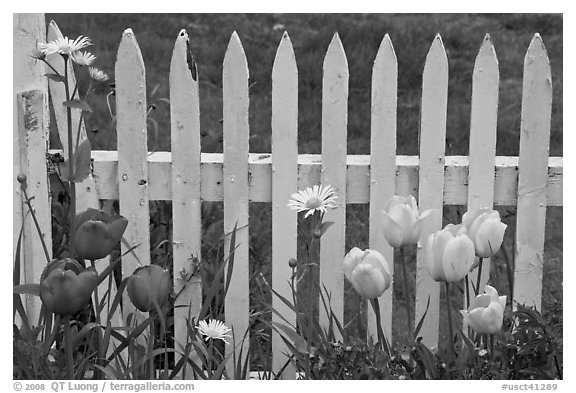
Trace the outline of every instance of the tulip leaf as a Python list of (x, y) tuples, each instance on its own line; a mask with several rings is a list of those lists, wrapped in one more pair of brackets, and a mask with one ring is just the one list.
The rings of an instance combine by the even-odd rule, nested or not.
[(429, 308), (430, 302), (430, 295), (428, 298), (427, 305), (425, 311), (422, 316), (418, 323), (414, 332), (413, 338), (416, 339), (417, 339), (419, 333), (423, 325), (423, 323), (424, 321)]
[(88, 103), (86, 102), (87, 101), (74, 99), (74, 100), (67, 101), (63, 102), (64, 107), (74, 108), (89, 112), (92, 112), (92, 110)]
[(74, 154), (75, 160), (75, 169), (74, 174), (73, 181), (77, 183), (82, 181), (87, 178), (90, 173), (91, 169), (91, 145), (89, 139), (84, 139), (78, 146), (78, 147)]
[(40, 295), (40, 284), (33, 283), (31, 284), (22, 284), (14, 286), (13, 291), (14, 294), (22, 295), (22, 294), (38, 296)]
[(272, 322), (275, 328), (280, 334), (284, 333), (291, 341), (298, 352), (303, 353), (307, 353), (307, 343), (305, 339), (300, 335), (292, 328), (286, 325), (279, 322)]

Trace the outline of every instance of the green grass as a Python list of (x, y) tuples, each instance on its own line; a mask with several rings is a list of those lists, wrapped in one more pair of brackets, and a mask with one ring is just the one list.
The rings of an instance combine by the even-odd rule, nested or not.
[[(231, 32), (237, 30), (246, 53), (250, 72), (250, 151), (269, 152), (271, 133), (271, 72), (276, 49), (284, 30), (288, 31), (294, 46), (299, 75), (299, 153), (321, 153), (321, 108), (322, 62), (331, 37), (337, 30), (342, 40), (349, 64), (350, 84), (348, 126), (348, 154), (369, 154), (371, 67), (381, 40), (386, 33), (390, 34), (397, 55), (399, 68), (397, 154), (417, 155), (422, 70), (427, 51), (436, 33), (440, 33), (447, 52), (450, 70), (446, 155), (468, 155), (471, 83), (474, 60), (485, 34), (491, 35), (498, 56), (500, 72), (497, 155), (517, 155), (519, 140), (523, 58), (534, 33), (539, 32), (544, 40), (552, 66), (553, 102), (550, 155), (562, 156), (563, 19), (561, 15), (515, 14), (480, 15), (436, 14), (432, 15), (336, 14), (274, 14), (242, 15), (220, 14), (169, 14), (149, 15), (127, 14), (47, 14), (47, 21), (54, 19), (66, 35), (73, 37), (81, 34), (90, 36), (95, 44), (93, 51), (98, 56), (97, 65), (113, 76), (116, 53), (123, 29), (130, 27), (134, 30), (145, 61), (150, 103), (157, 104), (152, 116), (159, 123), (158, 134), (149, 134), (149, 146), (155, 145), (156, 150), (170, 150), (169, 105), (159, 98), (169, 98), (168, 83), (170, 59), (175, 39), (181, 28), (185, 28), (190, 36), (192, 50), (197, 61), (200, 81), (202, 152), (222, 152), (222, 63)], [(548, 208), (547, 219), (544, 274), (543, 308), (562, 301), (562, 208)], [(251, 272), (261, 271), (270, 281), (271, 231), (269, 204), (252, 204), (250, 214)], [(106, 109), (104, 96), (100, 95), (90, 100), (95, 112), (85, 120), (95, 149), (116, 149), (116, 135)], [(368, 243), (368, 205), (348, 205), (346, 250), (355, 245), (366, 249)], [(204, 203), (204, 235), (207, 261), (216, 255), (208, 245), (217, 241), (222, 232), (221, 204)], [(405, 338), (405, 296), (400, 285), (395, 285), (394, 332), (397, 344)], [(508, 293), (503, 260), (500, 255), (494, 261), (493, 280), (503, 293)], [(505, 246), (512, 255), (515, 207), (502, 207), (501, 212), (509, 212)], [(255, 283), (251, 289), (251, 301), (254, 306), (270, 300), (270, 293)], [(347, 303), (346, 317), (354, 316), (358, 299), (349, 291), (352, 299)], [(445, 219), (464, 213), (464, 207), (445, 207)], [(265, 360), (270, 346), (258, 336), (263, 348), (255, 363)], [(353, 322), (349, 329), (360, 329), (361, 324)], [(413, 262), (408, 271), (415, 276)], [(462, 303), (455, 299), (455, 308)]]

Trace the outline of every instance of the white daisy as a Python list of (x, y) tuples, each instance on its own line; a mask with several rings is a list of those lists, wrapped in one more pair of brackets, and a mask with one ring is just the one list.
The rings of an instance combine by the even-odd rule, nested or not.
[(228, 334), (231, 330), (222, 322), (211, 318), (208, 322), (204, 321), (200, 321), (198, 324), (198, 331), (204, 336), (206, 341), (209, 339), (219, 339), (227, 343), (226, 338), (231, 336)]
[(108, 75), (104, 72), (94, 67), (89, 67), (89, 73), (91, 78), (97, 82), (104, 82), (109, 80), (109, 79)]
[(335, 190), (329, 185), (325, 187), (321, 185), (315, 185), (299, 192), (292, 194), (288, 206), (292, 209), (296, 210), (299, 212), (306, 211), (305, 218), (313, 214), (317, 210), (325, 214), (327, 208), (337, 208), (336, 202), (337, 196), (335, 196)]
[(46, 56), (51, 54), (58, 53), (62, 55), (71, 55), (76, 52), (88, 46), (92, 45), (91, 40), (87, 37), (83, 36), (79, 36), (76, 40), (69, 39), (68, 37), (58, 38), (57, 40), (51, 41), (47, 43), (43, 43), (39, 44), (39, 47)]
[(74, 53), (71, 56), (72, 61), (73, 61), (80, 66), (88, 66), (92, 64), (96, 58), (97, 57), (88, 52), (81, 52), (79, 51)]

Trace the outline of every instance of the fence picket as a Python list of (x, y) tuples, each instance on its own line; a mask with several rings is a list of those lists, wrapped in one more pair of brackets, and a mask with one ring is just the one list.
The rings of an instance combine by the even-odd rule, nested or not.
[[(326, 54), (323, 65), (322, 112), (322, 160), (321, 181), (324, 186), (329, 185), (334, 187), (337, 198), (337, 209), (330, 209), (325, 213), (324, 221), (335, 222), (321, 238), (320, 253), (320, 291), (325, 286), (331, 293), (331, 306), (335, 316), (339, 321), (343, 323), (344, 309), (344, 285), (341, 265), (345, 252), (346, 189), (347, 126), (348, 92), (348, 65), (343, 46), (337, 32), (333, 37)], [(319, 320), (322, 326), (328, 327), (329, 317), (321, 306), (319, 310)]]
[[(17, 93), (18, 112), (16, 121), (19, 128), (19, 140), (21, 144), (20, 150), (26, 154), (20, 155), (19, 166), (22, 174), (26, 175), (26, 192), (29, 198), (35, 198), (32, 202), (38, 224), (42, 232), (42, 237), (47, 247), (48, 258), (51, 259), (51, 226), (50, 199), (41, 197), (48, 194), (48, 180), (45, 154), (48, 143), (48, 129), (43, 123), (45, 106), (44, 94), (40, 89)], [(24, 216), (24, 227), (21, 260), (24, 276), (24, 283), (38, 282), (47, 262), (47, 258), (37, 229), (31, 217)], [(40, 306), (35, 296), (25, 295), (25, 306), (29, 321), (33, 323), (38, 320), (40, 312)], [(25, 215), (28, 208), (24, 207)]]
[[(124, 278), (130, 276), (139, 265), (146, 265), (150, 264), (149, 206), (148, 181), (147, 115), (146, 92), (146, 79), (143, 59), (133, 31), (129, 28), (124, 31), (119, 46), (115, 68), (116, 84), (116, 104), (118, 145), (118, 168), (117, 172), (119, 187), (120, 210), (122, 215), (128, 219), (128, 225), (124, 237), (130, 247), (138, 245), (133, 251), (122, 258), (122, 273)], [(124, 319), (135, 310), (125, 292), (124, 313)], [(122, 243), (122, 253), (127, 251), (126, 245)]]
[[(386, 201), (395, 194), (396, 163), (397, 89), (398, 66), (394, 49), (390, 37), (387, 33), (381, 43), (374, 64), (372, 74), (371, 142), (370, 173), (370, 217), (369, 240), (370, 248), (379, 251), (389, 263), (391, 273), (394, 269), (394, 250), (386, 241), (381, 230), (379, 217)], [(390, 289), (386, 291), (380, 299), (380, 306), (384, 331), (389, 341), (392, 340), (393, 282)], [(371, 311), (367, 313), (368, 321), (368, 333), (376, 339), (377, 335), (375, 316)]]
[[(27, 174), (32, 171), (33, 180), (28, 180), (31, 187), (27, 192), (30, 197), (36, 197), (32, 203), (37, 214), (41, 217), (40, 224), (51, 257), (51, 238), (50, 201), (48, 192), (45, 162), (45, 152), (40, 149), (39, 141), (26, 140), (28, 132), (34, 131), (25, 129), (22, 116), (30, 116), (29, 120), (35, 120), (28, 125), (35, 125), (35, 130), (45, 132), (49, 119), (47, 85), (46, 79), (43, 75), (44, 65), (34, 59), (30, 55), (31, 51), (36, 48), (37, 42), (45, 40), (45, 27), (44, 14), (14, 13), (13, 19), (13, 159), (12, 183), (13, 187), (13, 238), (15, 243), (24, 222), (25, 226), (22, 247), (20, 277), (21, 283), (38, 282), (40, 274), (46, 263), (38, 235), (35, 231), (31, 217), (24, 218), (29, 210), (23, 202), (23, 195), (16, 177), (21, 173)], [(30, 321), (37, 321), (40, 309), (39, 298), (27, 294), (24, 303)], [(26, 152), (26, 145), (36, 145), (36, 152)], [(43, 97), (42, 108), (38, 108), (38, 93)], [(41, 252), (37, 256), (28, 254), (32, 250)], [(41, 132), (34, 132), (32, 137), (41, 137)], [(17, 314), (16, 321), (20, 320)], [(42, 160), (40, 165), (37, 160)]]
[(541, 305), (543, 267), (548, 170), (552, 97), (552, 86), (550, 66), (545, 47), (539, 34), (535, 34), (526, 53), (524, 63), (519, 160), (516, 247), (514, 286), (513, 294), (514, 300), (513, 304), (520, 303), (540, 309)]
[[(297, 134), (298, 124), (298, 72), (292, 44), (287, 33), (285, 32), (278, 47), (272, 71), (272, 228), (272, 285), (275, 290), (287, 299), (291, 299), (292, 295), (289, 283), (292, 272), (288, 264), (289, 258), (295, 258), (297, 254), (297, 213), (288, 208), (287, 204), (291, 194), (297, 191), (298, 173), (298, 138)], [(273, 331), (272, 336), (272, 370), (276, 372), (282, 369), (288, 360), (284, 353), (290, 353), (279, 334)], [(290, 322), (295, 324), (296, 320), (295, 314), (277, 296), (272, 297), (272, 307)], [(282, 374), (282, 379), (295, 379), (295, 369), (291, 361)], [(271, 321), (284, 323), (280, 317), (273, 313)]]
[[(476, 59), (473, 74), (471, 113), (469, 153), (468, 199), (468, 210), (471, 211), (486, 207), (492, 208), (494, 201), (494, 187), (495, 179), (494, 175), (497, 123), (499, 77), (498, 60), (490, 37), (487, 33), (485, 37)], [(483, 262), (479, 293), (483, 293), (483, 289), (490, 277), (491, 263), (489, 258), (484, 258)], [(477, 269), (474, 269), (465, 279), (469, 280), (468, 287), (470, 299), (474, 298), (474, 286), (476, 285)], [(467, 308), (466, 299), (464, 299), (464, 307)], [(464, 332), (468, 329), (464, 328)]]
[[(442, 40), (439, 34), (435, 37), (427, 55), (423, 73), (419, 151), (420, 149), (419, 172), (419, 207), (421, 211), (428, 209), (436, 209), (426, 223), (423, 233), (428, 234), (440, 229), (442, 225), (443, 194), (444, 188), (445, 141), (446, 129), (448, 77), (448, 63)], [(430, 296), (430, 304), (421, 331), (423, 343), (430, 347), (437, 347), (439, 332), (439, 313), (440, 285), (429, 276), (426, 267), (426, 257), (424, 248), (419, 243), (417, 255), (416, 290), (416, 305), (415, 320), (419, 321), (426, 310), (427, 302)]]
[[(249, 123), (248, 113), (249, 107), (248, 78), (248, 69), (246, 57), (238, 34), (234, 32), (231, 37), (224, 59), (223, 72), (223, 108), (224, 164), (223, 168), (224, 206), (225, 260), (228, 261), (231, 238), (230, 234), (237, 225), (233, 272), (225, 304), (225, 319), (227, 324), (233, 328), (237, 347), (249, 326), (249, 231), (248, 227), (249, 219), (249, 183), (248, 179)], [(227, 365), (227, 371), (231, 376), (233, 372), (233, 359), (230, 355)], [(247, 354), (249, 338), (249, 334), (243, 344), (243, 355)], [(227, 355), (233, 350), (231, 339), (226, 349)]]
[[(179, 295), (175, 301), (174, 318), (175, 349), (183, 349), (187, 340), (187, 329), (186, 318), (189, 316), (197, 318), (200, 311), (202, 300), (202, 289), (198, 267), (192, 257), (201, 258), (201, 232), (200, 167), (201, 146), (200, 139), (199, 86), (196, 65), (190, 52), (188, 35), (185, 30), (181, 30), (176, 40), (171, 60), (170, 77), (171, 149), (172, 155), (172, 205), (173, 227), (173, 265), (174, 291)], [(183, 370), (181, 375), (192, 378), (192, 370)]]

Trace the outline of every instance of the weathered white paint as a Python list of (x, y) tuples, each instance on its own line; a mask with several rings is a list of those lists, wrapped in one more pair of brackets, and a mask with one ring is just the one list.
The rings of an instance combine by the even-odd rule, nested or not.
[[(118, 184), (121, 214), (128, 219), (128, 225), (124, 237), (130, 246), (139, 245), (133, 251), (122, 258), (122, 273), (124, 278), (131, 275), (140, 263), (147, 266), (150, 262), (149, 203), (147, 129), (146, 81), (144, 65), (141, 53), (132, 29), (126, 29), (123, 33), (118, 52), (115, 68), (116, 90), (116, 103), (118, 146), (118, 168), (116, 176)], [(125, 291), (124, 312), (124, 320), (131, 311), (136, 312)], [(122, 243), (122, 253), (127, 250), (126, 245)]]
[[(444, 205), (466, 205), (468, 196), (468, 156), (446, 156), (445, 160), (444, 183)], [(494, 204), (504, 206), (513, 206), (517, 203), (518, 157), (496, 156), (495, 165)], [(346, 160), (347, 168), (347, 186), (346, 203), (351, 204), (369, 203), (370, 155), (348, 155)], [(272, 166), (270, 154), (250, 153), (248, 160), (250, 176), (250, 202), (272, 202)], [(101, 200), (118, 199), (117, 168), (117, 151), (92, 151), (97, 192)], [(223, 153), (201, 153), (201, 200), (206, 201), (223, 201)], [(154, 180), (149, 189), (151, 200), (171, 200), (171, 152), (157, 152), (148, 157), (150, 178)], [(396, 159), (396, 193), (400, 195), (411, 194), (418, 198), (419, 157), (398, 155)], [(548, 169), (547, 206), (563, 206), (563, 157), (549, 157)], [(298, 159), (298, 190), (320, 183), (321, 173), (321, 156), (313, 154), (299, 154)]]
[[(288, 208), (287, 204), (291, 194), (297, 191), (298, 175), (298, 75), (295, 56), (288, 33), (284, 33), (277, 51), (272, 72), (272, 232), (272, 285), (275, 290), (287, 299), (293, 299), (289, 282), (293, 271), (288, 264), (289, 259), (297, 257), (297, 212)], [(272, 331), (272, 372), (277, 372), (283, 368), (288, 359), (285, 353), (290, 353), (279, 334)], [(272, 296), (272, 307), (277, 311), (287, 320), (295, 325), (296, 319), (295, 313), (276, 296)], [(282, 379), (295, 379), (295, 369), (291, 361), (282, 374)], [(271, 321), (285, 323), (279, 316), (273, 313)]]
[[(437, 35), (434, 40), (427, 55), (423, 74), (423, 78), (419, 148), (420, 152), (419, 187), (419, 210), (435, 209), (431, 216), (426, 222), (423, 234), (428, 234), (440, 229), (442, 225), (442, 216), (444, 184), (445, 144), (447, 108), (448, 72), (448, 63), (441, 37)], [(426, 309), (428, 297), (430, 297), (429, 309), (423, 324), (421, 332), (423, 343), (430, 347), (436, 347), (438, 343), (440, 286), (430, 277), (426, 267), (425, 250), (419, 243), (417, 254), (416, 289), (416, 297), (415, 320), (419, 322)]]
[(549, 60), (540, 35), (536, 33), (531, 42), (524, 60), (524, 67), (519, 160), (517, 220), (514, 289), (514, 306), (516, 302), (540, 309), (541, 304), (544, 250), (547, 187), (548, 174), (547, 167), (549, 148), (552, 96), (552, 84)]
[[(43, 75), (44, 65), (30, 57), (31, 51), (36, 47), (36, 43), (45, 41), (45, 27), (44, 14), (14, 13), (13, 18), (13, 165), (12, 177), (13, 191), (12, 197), (13, 203), (13, 227), (14, 253), (17, 238), (20, 232), (27, 208), (23, 203), (23, 196), (17, 179), (18, 173), (26, 173), (30, 170), (35, 171), (42, 170), (42, 168), (28, 168), (29, 158), (34, 160), (44, 158), (45, 151), (38, 156), (29, 156), (39, 152), (29, 153), (25, 151), (27, 143), (27, 130), (22, 128), (25, 124), (18, 120), (22, 116), (30, 116), (35, 118), (36, 136), (40, 133), (48, 132), (48, 96), (46, 79)], [(28, 258), (24, 251), (21, 255), (21, 282), (38, 282), (40, 273), (46, 261), (41, 252), (36, 259), (33, 255)], [(37, 191), (32, 187), (28, 192), (30, 196), (36, 196), (33, 205), (37, 213), (42, 217), (41, 228), (47, 243), (51, 245), (50, 198), (43, 198), (42, 194), (34, 195)], [(25, 220), (26, 226), (23, 236), (23, 250), (35, 250), (37, 246), (41, 247), (38, 235), (32, 232), (33, 224), (30, 216)], [(39, 299), (34, 297), (27, 297), (24, 303), (32, 322), (37, 320), (39, 309)], [(47, 185), (47, 178), (38, 178), (39, 173), (35, 172), (36, 181), (42, 181), (40, 187), (48, 192)], [(26, 114), (26, 101), (31, 111), (41, 109), (40, 112)], [(35, 102), (38, 98), (38, 93), (42, 98), (42, 108), (38, 108), (39, 103)], [(27, 277), (35, 272), (39, 272), (36, 277)], [(19, 98), (19, 94), (27, 95)], [(28, 264), (36, 264), (30, 268)], [(51, 257), (51, 246), (49, 252)]]
[[(499, 81), (499, 73), (497, 56), (489, 35), (487, 33), (475, 62), (473, 74), (469, 155), (468, 208), (471, 211), (486, 207), (492, 207), (494, 199), (494, 187), (495, 179), (493, 170), (495, 162)], [(490, 276), (491, 263), (489, 258), (485, 258), (483, 262), (479, 293), (483, 293), (484, 287), (487, 283)], [(474, 298), (474, 287), (477, 282), (477, 268), (468, 275), (469, 285), (468, 284), (470, 300)], [(466, 308), (466, 299), (464, 299), (464, 308)], [(467, 331), (465, 323), (463, 331)]]
[[(19, 158), (20, 172), (27, 176), (26, 191), (29, 198), (35, 197), (31, 203), (35, 212), (42, 235), (48, 249), (49, 258), (51, 258), (51, 226), (50, 199), (45, 197), (48, 193), (47, 172), (45, 158), (45, 154), (48, 144), (48, 128), (44, 126), (44, 93), (38, 89), (17, 94), (18, 106), (18, 115), (15, 120), (20, 130), (19, 137), (21, 145)], [(35, 283), (39, 282), (41, 274), (47, 263), (46, 255), (37, 229), (31, 216), (25, 217), (23, 240), (21, 248), (21, 264), (24, 274), (21, 278), (21, 283)], [(40, 305), (37, 298), (33, 296), (25, 296), (25, 305), (30, 324), (35, 324), (38, 320)], [(16, 241), (20, 228), (14, 239)], [(26, 205), (24, 213), (29, 209)]]
[[(248, 80), (248, 69), (246, 57), (238, 35), (235, 31), (231, 37), (224, 59), (223, 72), (223, 132), (224, 140), (223, 145), (224, 157), (223, 170), (224, 222), (225, 242), (224, 240), (225, 260), (228, 261), (230, 242), (231, 238), (230, 234), (237, 224), (236, 241), (236, 250), (234, 254), (234, 267), (230, 285), (225, 302), (225, 321), (233, 329), (235, 334), (238, 354), (240, 342), (249, 325), (249, 231), (248, 227), (249, 203), (248, 159), (249, 143), (249, 124), (248, 115), (249, 103)], [(231, 376), (233, 372), (232, 355), (227, 362), (227, 371)], [(249, 339), (249, 334), (243, 344), (244, 349), (243, 354), (247, 354)], [(230, 354), (232, 350), (232, 340), (230, 340), (225, 353)]]
[[(388, 34), (386, 34), (380, 45), (373, 67), (372, 76), (371, 131), (371, 153), (369, 190), (370, 196), (370, 211), (369, 248), (379, 251), (386, 258), (392, 273), (394, 270), (394, 249), (386, 242), (381, 229), (380, 214), (387, 200), (395, 194), (396, 160), (397, 104), (397, 92), (398, 64), (392, 43)], [(388, 340), (392, 342), (393, 289), (393, 281), (390, 288), (386, 291), (380, 299), (380, 305), (383, 328)], [(368, 322), (368, 333), (376, 340), (377, 336), (375, 316), (370, 309), (367, 314)]]
[[(199, 84), (195, 62), (188, 62), (189, 40), (186, 30), (181, 30), (176, 40), (172, 56), (170, 72), (170, 103), (171, 125), (172, 177), (173, 253), (174, 291), (180, 296), (175, 300), (174, 319), (174, 334), (177, 350), (181, 350), (185, 347), (187, 339), (187, 316), (198, 318), (202, 301), (202, 288), (198, 266), (194, 265), (192, 257), (196, 257), (201, 262), (201, 244), (202, 230), (200, 188), (200, 154), (201, 149), (200, 136)], [(193, 374), (189, 368), (181, 374), (191, 378)], [(191, 356), (197, 353), (193, 350)], [(176, 361), (181, 357), (177, 356)]]
[[(349, 76), (347, 59), (340, 39), (337, 32), (333, 37), (326, 54), (323, 65), (322, 112), (322, 159), (321, 182), (324, 186), (331, 185), (335, 189), (337, 209), (328, 209), (324, 217), (325, 222), (330, 221), (334, 223), (321, 238), (320, 251), (320, 291), (325, 286), (330, 291), (331, 301), (330, 305), (336, 318), (342, 323), (344, 314), (344, 285), (341, 265), (345, 250), (346, 206), (346, 173), (347, 139), (348, 82)], [(319, 321), (322, 326), (328, 327), (329, 317), (321, 304), (319, 311)], [(334, 328), (336, 337), (338, 337), (338, 330)]]

